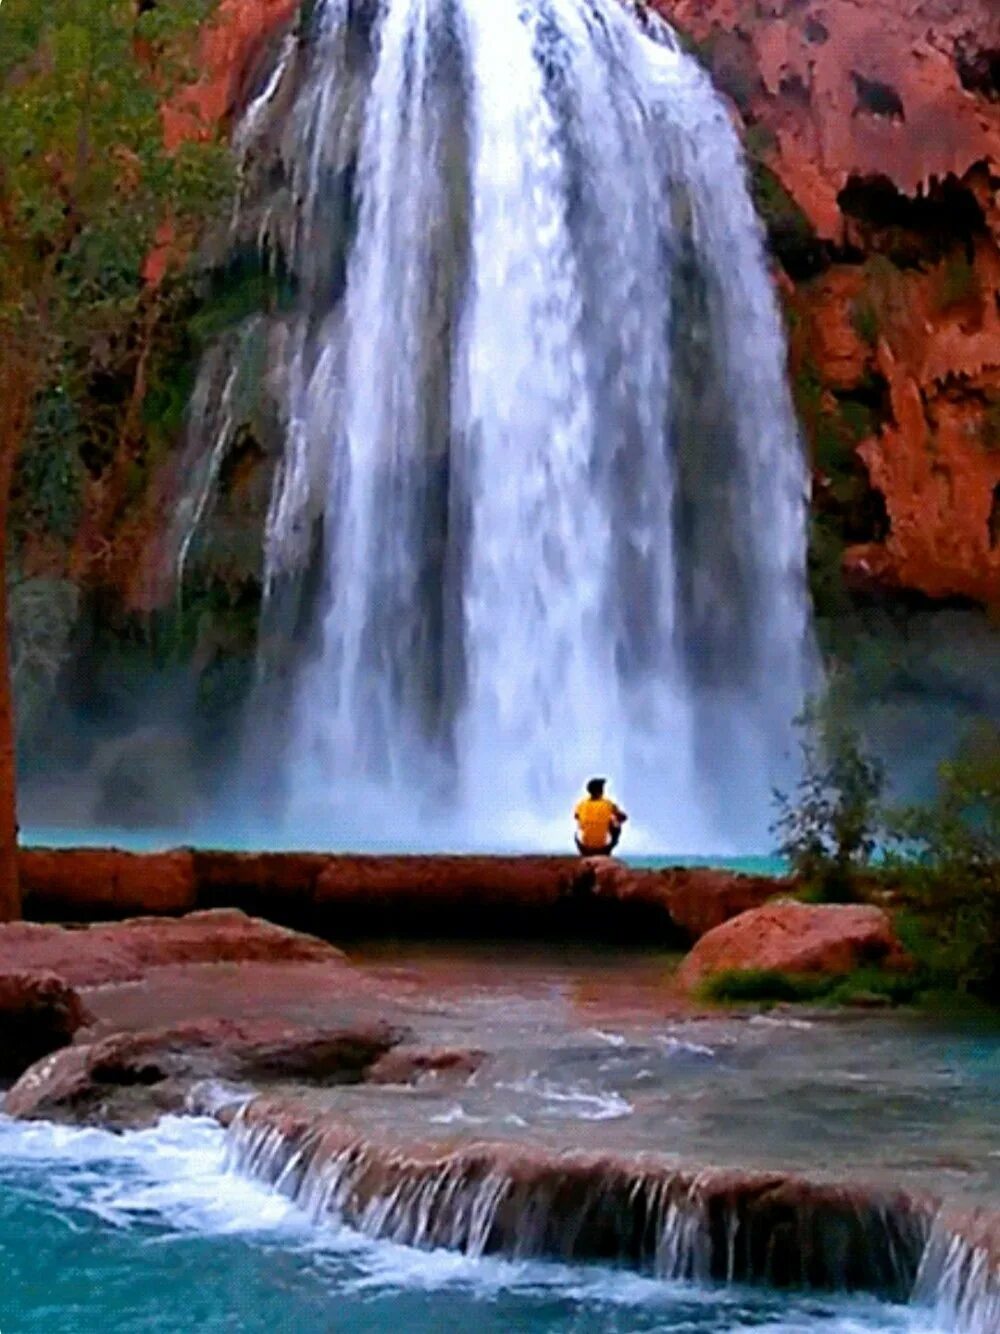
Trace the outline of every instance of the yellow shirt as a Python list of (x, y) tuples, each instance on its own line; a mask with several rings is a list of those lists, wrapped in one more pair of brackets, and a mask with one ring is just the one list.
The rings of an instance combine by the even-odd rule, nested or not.
[(607, 798), (588, 798), (579, 801), (574, 813), (579, 829), (581, 841), (586, 848), (603, 848), (609, 843), (611, 826), (619, 820), (619, 812), (617, 806)]

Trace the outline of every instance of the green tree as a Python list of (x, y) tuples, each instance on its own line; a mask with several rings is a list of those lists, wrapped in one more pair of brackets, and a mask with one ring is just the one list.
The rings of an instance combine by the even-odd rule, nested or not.
[(856, 875), (868, 866), (882, 839), (881, 801), (886, 779), (881, 762), (866, 753), (857, 732), (828, 703), (824, 706), (811, 703), (796, 722), (805, 732), (801, 742), (802, 774), (794, 793), (774, 792), (778, 814), (771, 831), (778, 837), (778, 849), (805, 883), (825, 901), (842, 902), (854, 899)]
[(210, 132), (167, 151), (160, 110), (194, 77), (198, 25), (207, 18), (216, 0), (171, 0), (153, 4), (124, 0), (6, 0), (0, 7), (0, 537), (0, 890), (0, 921), (20, 915), (16, 855), (16, 780), (7, 634), (6, 573), (9, 502), (13, 470), (39, 404), (53, 395), (75, 396), (79, 378), (93, 377), (121, 346), (130, 346), (131, 390), (114, 409), (108, 448), (116, 466), (125, 470), (140, 427), (149, 353), (160, 312), (159, 287), (144, 280), (144, 269), (154, 247), (167, 245), (171, 263), (180, 260), (229, 186), (228, 154)]
[(941, 983), (980, 995), (994, 1003), (1000, 1002), (1000, 726), (983, 720), (963, 740), (953, 758), (938, 767), (938, 790), (932, 803), (908, 808), (893, 819), (893, 833), (900, 846), (892, 869), (901, 875), (908, 904), (921, 922), (923, 937), (932, 943), (932, 963)]

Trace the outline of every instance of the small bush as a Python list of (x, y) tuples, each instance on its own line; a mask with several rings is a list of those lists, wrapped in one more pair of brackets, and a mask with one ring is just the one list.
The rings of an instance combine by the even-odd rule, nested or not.
[(893, 1005), (911, 1004), (925, 992), (928, 983), (925, 974), (919, 969), (912, 972), (889, 972), (872, 966), (858, 969), (838, 979), (828, 993), (828, 999), (835, 1004), (856, 1004), (862, 999), (873, 997), (884, 999)]
[(719, 1002), (793, 1002), (814, 1001), (828, 994), (834, 979), (820, 975), (804, 975), (766, 969), (734, 969), (720, 972), (709, 978), (702, 989), (703, 999)]
[(779, 837), (778, 849), (819, 902), (850, 902), (856, 900), (856, 878), (868, 867), (882, 837), (881, 799), (886, 781), (882, 764), (864, 752), (858, 735), (848, 725), (834, 716), (828, 703), (822, 710), (813, 702), (796, 722), (807, 731), (802, 743), (803, 773), (794, 794), (773, 793), (779, 813), (771, 831)]
[(940, 766), (938, 791), (933, 802), (897, 813), (891, 821), (897, 848), (887, 870), (897, 878), (900, 893), (908, 911), (903, 920), (911, 949), (925, 961), (938, 984), (969, 992), (993, 1004), (1000, 1003), (1000, 726), (983, 722), (965, 738), (954, 759)]
[(883, 999), (893, 1005), (910, 1003), (918, 997), (927, 985), (923, 973), (891, 973), (870, 967), (841, 975), (799, 974), (767, 969), (740, 969), (723, 971), (706, 980), (701, 993), (705, 1000), (723, 1003), (805, 1003), (852, 1004), (871, 997)]
[(73, 536), (82, 513), (86, 475), (81, 457), (86, 441), (86, 432), (78, 404), (64, 384), (57, 384), (39, 396), (31, 427), (17, 460), (13, 488), (14, 526), (16, 530), (39, 531), (67, 541)]

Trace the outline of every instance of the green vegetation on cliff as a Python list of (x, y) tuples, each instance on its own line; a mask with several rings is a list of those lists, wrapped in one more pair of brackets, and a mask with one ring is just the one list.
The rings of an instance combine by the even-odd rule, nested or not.
[[(111, 519), (132, 493), (155, 335), (169, 303), (170, 283), (150, 281), (149, 256), (159, 251), (161, 272), (177, 268), (230, 186), (229, 151), (205, 133), (167, 150), (161, 110), (196, 74), (197, 33), (216, 0), (172, 0), (169, 5), (136, 5), (130, 0), (8, 0), (0, 13), (0, 287), (0, 527), (16, 558), (49, 574), (54, 563), (46, 543), (67, 542), (87, 511), (93, 532), (85, 556), (97, 560)], [(13, 753), (6, 660), (0, 662), (0, 801), (5, 815), (0, 835), (0, 917), (17, 913)], [(38, 586), (13, 603), (15, 620), (39, 607)], [(63, 634), (33, 634), (31, 661)], [(10, 532), (8, 503), (15, 482), (19, 532)], [(42, 622), (52, 623), (50, 598)], [(33, 681), (46, 675), (32, 667)]]
[[(99, 488), (103, 529), (115, 508), (128, 501), (137, 458), (144, 447), (143, 417), (159, 329), (178, 298), (173, 277), (213, 209), (229, 189), (228, 149), (201, 136), (167, 152), (160, 109), (195, 72), (196, 33), (215, 0), (176, 0), (168, 6), (138, 7), (125, 0), (60, 0), (41, 9), (25, 0), (9, 0), (4, 9), (0, 85), (0, 120), (4, 127), (0, 174), (5, 205), (0, 235), (0, 321), (23, 380), (24, 445), (15, 476), (16, 538), (69, 540), (77, 529), (88, 494)], [(147, 282), (147, 261), (159, 247), (168, 281)]]

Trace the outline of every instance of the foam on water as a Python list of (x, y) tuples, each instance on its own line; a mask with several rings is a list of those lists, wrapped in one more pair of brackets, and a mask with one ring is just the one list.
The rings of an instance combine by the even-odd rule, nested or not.
[[(611, 1269), (468, 1256), (372, 1241), (329, 1221), (320, 1226), (281, 1194), (225, 1168), (225, 1133), (211, 1120), (166, 1117), (155, 1128), (122, 1134), (0, 1119), (0, 1188), (7, 1208), (15, 1197), (34, 1210), (30, 1236), (5, 1231), (6, 1215), (0, 1207), (0, 1254), (8, 1277), (0, 1292), (0, 1317), (5, 1328), (77, 1330), (98, 1317), (108, 1330), (232, 1330), (233, 1278), (241, 1295), (240, 1331), (273, 1329), (275, 1318), (290, 1332), (322, 1328), (322, 1302), (337, 1302), (337, 1329), (348, 1334), (400, 1325), (412, 1331), (512, 1329), (548, 1334), (650, 1331), (732, 1334), (749, 1328), (776, 1334), (942, 1334), (924, 1313), (860, 1299), (800, 1297), (670, 1283)], [(27, 1244), (44, 1271), (46, 1246), (59, 1272), (60, 1290), (72, 1276), (73, 1246), (83, 1247), (82, 1288), (70, 1287), (75, 1308), (62, 1312), (50, 1290), (32, 1306), (20, 1294), (19, 1248)], [(102, 1264), (108, 1268), (108, 1285), (102, 1289)], [(173, 1247), (172, 1260), (163, 1256), (162, 1245)]]
[(119, 1134), (97, 1129), (80, 1129), (41, 1122), (22, 1123), (0, 1116), (0, 1173), (24, 1173), (26, 1169), (44, 1168), (47, 1186), (61, 1206), (89, 1211), (113, 1226), (127, 1227), (150, 1219), (170, 1228), (207, 1235), (289, 1229), (302, 1232), (304, 1218), (290, 1201), (249, 1178), (230, 1173), (225, 1168), (225, 1136), (216, 1121), (192, 1117), (165, 1117), (155, 1128)]

